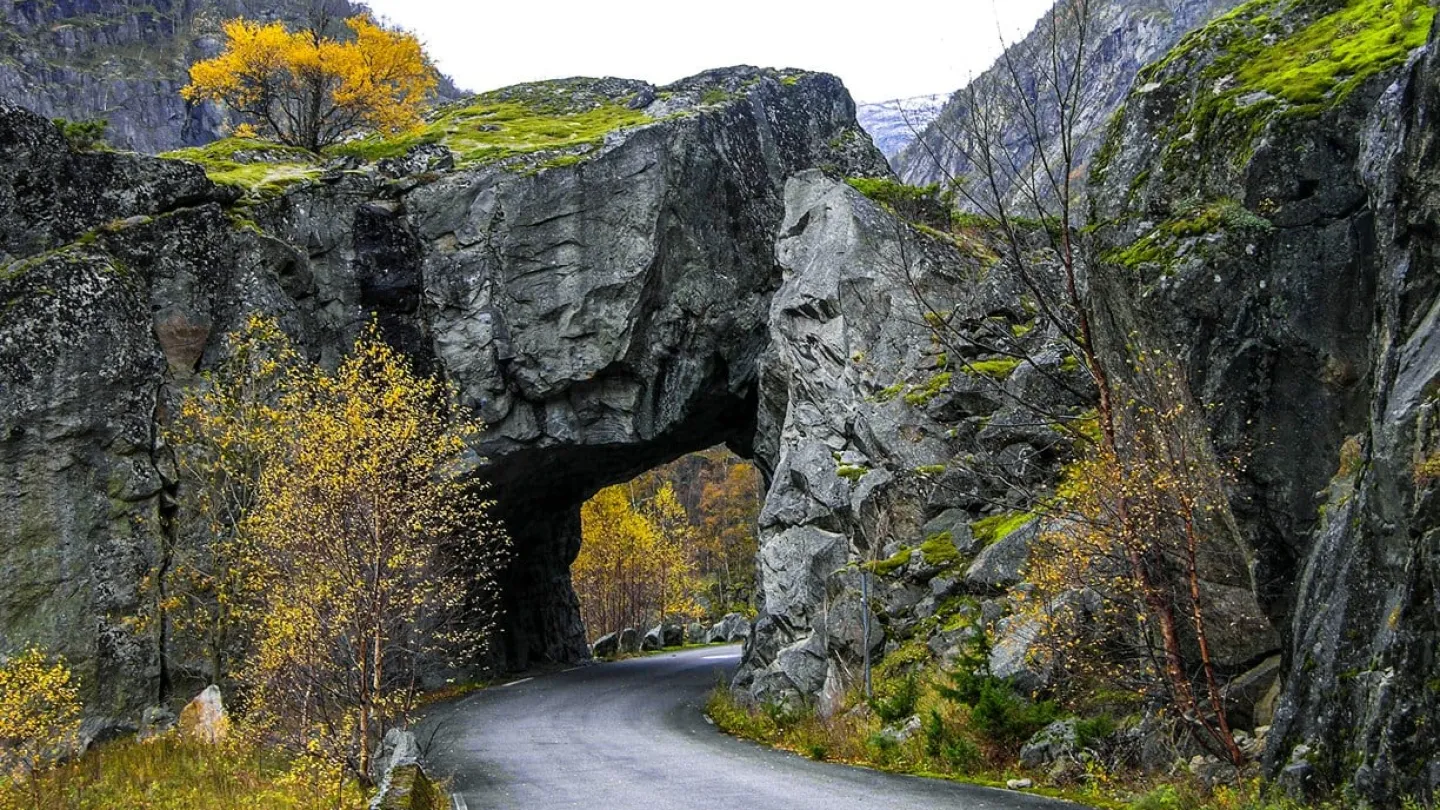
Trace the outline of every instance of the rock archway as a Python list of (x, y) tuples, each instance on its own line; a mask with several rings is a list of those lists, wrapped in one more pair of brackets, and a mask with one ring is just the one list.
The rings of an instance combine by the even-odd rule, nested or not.
[(819, 166), (836, 175), (882, 175), (887, 167), (854, 121), (854, 106), (838, 79), (821, 74), (739, 68), (709, 72), (661, 89), (623, 80), (567, 80), (523, 89), (559, 118), (607, 104), (643, 109), (652, 123), (608, 133), (581, 154), (537, 154), (455, 168), (453, 154), (430, 145), (376, 164), (337, 163), (284, 193), (235, 206), (239, 192), (209, 183), (198, 167), (132, 155), (75, 153), (44, 118), (0, 105), (0, 199), (0, 259), (24, 269), (0, 277), (0, 290), (13, 305), (0, 310), (0, 453), (9, 487), (0, 491), (0, 567), (16, 585), (0, 597), (0, 648), (35, 642), (65, 654), (92, 686), (91, 705), (119, 717), (152, 702), (169, 676), (159, 647), (125, 629), (145, 597), (139, 584), (161, 552), (165, 509), (176, 485), (155, 425), (216, 354), (220, 337), (253, 311), (269, 312), (317, 360), (332, 363), (371, 318), (424, 369), (441, 371), (490, 426), (481, 448), (518, 555), (508, 585), (505, 651), (512, 664), (584, 656), (584, 639), (567, 573), (579, 540), (578, 507), (595, 490), (691, 451), (723, 443), (748, 456), (758, 414), (759, 361), (766, 347), (769, 303), (782, 278), (774, 253), (787, 178)]

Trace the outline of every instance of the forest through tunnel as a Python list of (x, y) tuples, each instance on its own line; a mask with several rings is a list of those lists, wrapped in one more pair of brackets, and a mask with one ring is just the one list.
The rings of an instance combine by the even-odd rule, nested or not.
[(715, 620), (729, 611), (753, 612), (756, 588), (756, 520), (764, 493), (761, 472), (747, 458), (754, 429), (754, 403), (721, 398), (727, 406), (715, 408), (686, 439), (623, 444), (565, 446), (508, 453), (490, 469), (497, 516), (510, 534), (514, 556), (502, 580), (503, 617), (496, 653), (508, 669), (520, 670), (542, 663), (564, 663), (588, 659), (591, 641), (606, 633), (634, 626), (642, 633), (661, 621)]

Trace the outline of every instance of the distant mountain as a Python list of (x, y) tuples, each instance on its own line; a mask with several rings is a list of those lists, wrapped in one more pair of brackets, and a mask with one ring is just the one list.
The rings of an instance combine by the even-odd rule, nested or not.
[[(180, 98), (179, 91), (188, 81), (188, 68), (194, 62), (217, 54), (223, 45), (222, 22), (235, 17), (293, 22), (307, 19), (320, 1), (331, 15), (344, 18), (365, 8), (348, 0), (17, 0), (0, 4), (0, 98), (49, 116), (78, 120), (101, 118), (109, 121), (108, 142), (117, 147), (150, 153), (209, 142), (220, 135), (225, 123), (219, 109), (210, 104), (192, 105)], [(440, 94), (455, 96), (454, 86), (445, 80)]]
[[(1104, 137), (1105, 124), (1124, 101), (1140, 69), (1169, 51), (1185, 34), (1239, 5), (1242, 0), (1098, 0), (1092, 8), (1092, 60), (1086, 85), (1095, 94), (1077, 128), (1080, 134), (1077, 166), (1085, 168)], [(918, 137), (911, 140), (891, 162), (903, 180), (916, 185), (965, 179), (973, 169), (943, 133), (954, 130), (968, 113), (965, 104), (966, 94), (956, 93)], [(1012, 48), (1022, 72), (1028, 70), (1032, 59), (1023, 55), (1033, 52), (1044, 37), (1039, 27)], [(1018, 120), (1011, 120), (1000, 136), (1006, 144), (1023, 145), (1028, 141)], [(999, 62), (974, 80), (1001, 88), (1007, 79)], [(1030, 155), (1016, 152), (1015, 158), (1029, 161)]]
[(948, 94), (936, 94), (857, 105), (857, 118), (862, 128), (870, 134), (875, 144), (892, 164), (903, 149), (940, 114), (948, 98)]

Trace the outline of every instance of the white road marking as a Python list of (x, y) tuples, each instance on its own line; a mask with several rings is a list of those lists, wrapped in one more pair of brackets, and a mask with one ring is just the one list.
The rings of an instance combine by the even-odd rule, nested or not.
[(529, 677), (518, 680), (509, 683), (503, 684), (501, 688), (513, 686), (525, 683), (534, 679), (533, 677)]
[(463, 796), (459, 793), (452, 793), (452, 798), (453, 810), (468, 810), (468, 806)]
[(712, 655), (703, 656), (701, 660), (711, 660), (724, 659), (739, 658), (741, 654), (737, 653), (732, 654)]

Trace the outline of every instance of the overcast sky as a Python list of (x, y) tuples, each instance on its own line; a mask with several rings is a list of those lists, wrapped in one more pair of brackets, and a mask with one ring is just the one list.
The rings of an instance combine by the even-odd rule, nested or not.
[(839, 74), (857, 101), (870, 102), (934, 93), (951, 93), (998, 56), (1000, 29), (1012, 40), (1026, 33), (1052, 0), (913, 0), (865, 3), (857, 13), (832, 0), (722, 0), (705, 3), (650, 0), (490, 2), (483, 0), (368, 0), (377, 15), (418, 33), (438, 65), (464, 89), (481, 91), (532, 80), (578, 76), (616, 76), (665, 83), (711, 68), (738, 64), (818, 70)]

